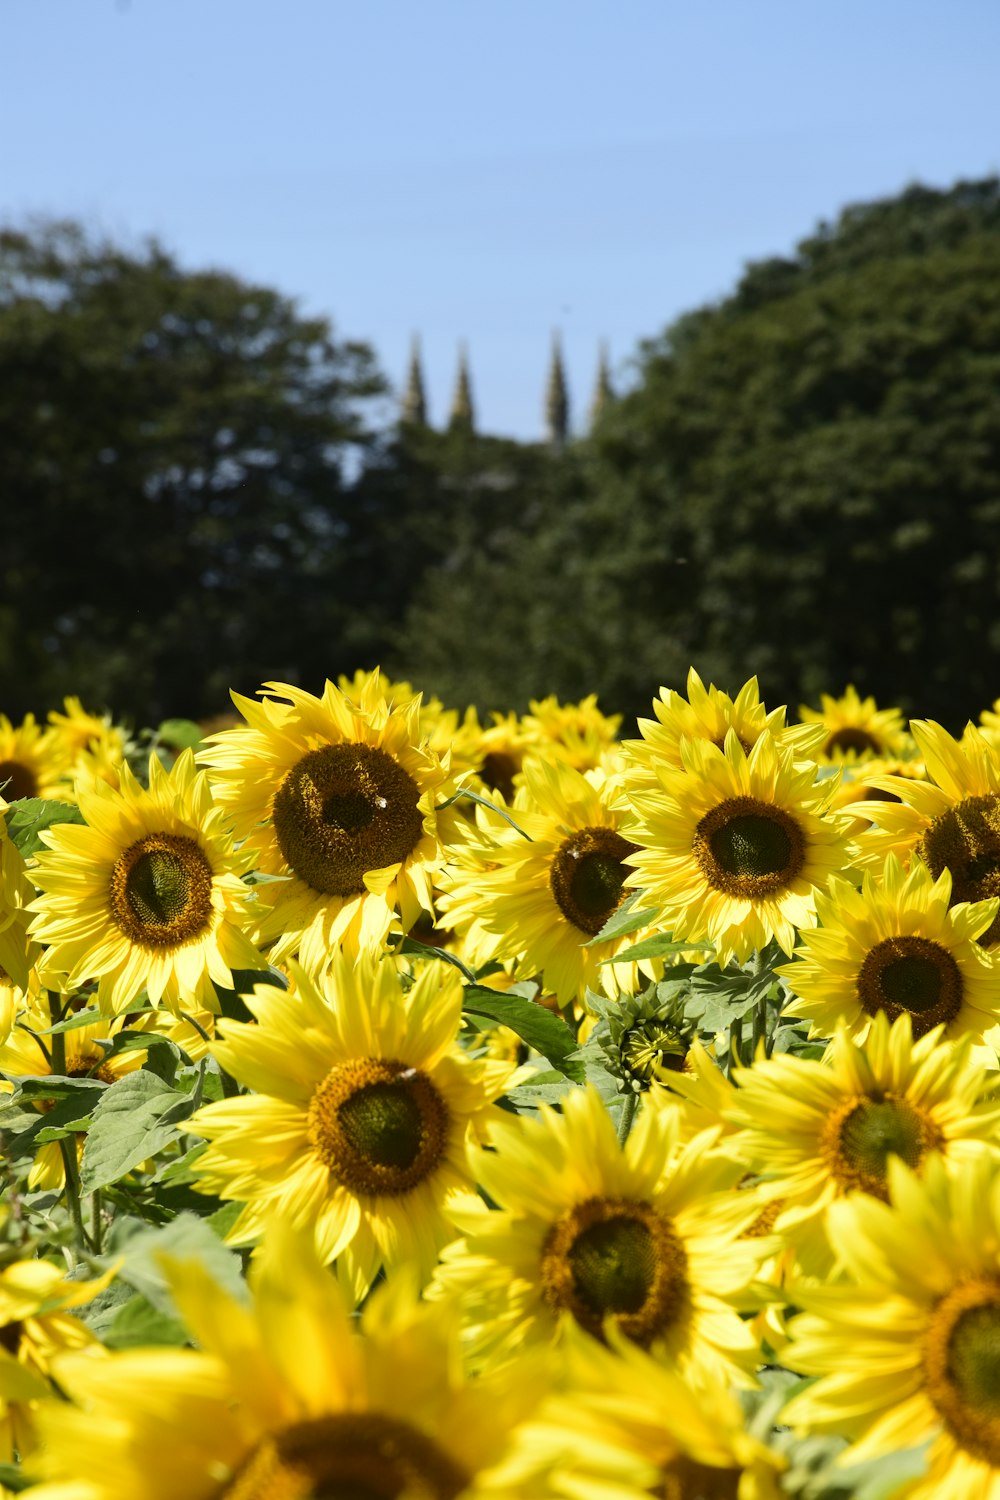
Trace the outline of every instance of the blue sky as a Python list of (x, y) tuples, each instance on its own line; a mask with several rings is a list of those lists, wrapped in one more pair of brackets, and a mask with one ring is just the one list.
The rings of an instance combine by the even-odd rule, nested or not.
[(188, 266), (217, 265), (275, 285), (331, 318), (340, 334), (370, 340), (391, 380), (402, 381), (411, 332), (421, 333), (433, 419), (447, 414), (459, 339), (468, 340), (480, 426), (490, 431), (537, 437), (551, 332), (562, 330), (576, 422), (590, 401), (598, 341), (606, 337), (621, 380), (640, 339), (657, 333), (673, 316), (729, 290), (747, 259), (782, 252), (845, 203), (896, 192), (913, 179), (940, 185), (1000, 169), (1000, 6), (993, 0), (827, 0), (462, 0), (0, 0), (0, 217), (17, 223), (36, 213), (77, 216), (125, 241), (156, 233)]

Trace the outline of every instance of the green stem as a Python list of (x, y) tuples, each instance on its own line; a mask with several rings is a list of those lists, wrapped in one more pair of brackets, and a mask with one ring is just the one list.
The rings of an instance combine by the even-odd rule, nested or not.
[[(67, 1204), (73, 1222), (77, 1249), (85, 1254), (89, 1247), (83, 1221), (75, 1137), (62, 1137), (59, 1142), (60, 1152), (63, 1160), (65, 1181), (64, 1190)], [(51, 1068), (54, 1077), (67, 1077), (65, 1033), (55, 1032), (51, 1035), (50, 1046)], [(52, 1026), (57, 1026), (62, 1018), (61, 996), (52, 990), (47, 992)]]
[(239, 1096), (240, 1092), (240, 1087), (237, 1081), (220, 1066), (220, 1076), (223, 1098), (234, 1098)]
[(619, 1120), (617, 1133), (619, 1146), (624, 1147), (630, 1133), (636, 1111), (638, 1099), (635, 1091), (631, 1090), (625, 1095)]
[(103, 1230), (102, 1219), (102, 1195), (98, 1188), (91, 1195), (91, 1242), (94, 1254), (100, 1254), (102, 1247), (102, 1234)]

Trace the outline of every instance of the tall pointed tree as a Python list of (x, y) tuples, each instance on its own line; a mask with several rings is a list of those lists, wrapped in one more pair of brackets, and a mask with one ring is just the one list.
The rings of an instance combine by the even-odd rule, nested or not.
[(414, 335), (411, 342), (411, 350), (406, 384), (401, 403), (401, 421), (410, 425), (422, 427), (427, 426), (427, 408), (421, 358), (419, 335)]
[(569, 401), (560, 341), (558, 333), (553, 333), (551, 357), (545, 400), (545, 420), (547, 440), (553, 448), (560, 449), (565, 446), (569, 432)]
[(472, 395), (466, 346), (462, 344), (459, 351), (459, 361), (455, 389), (450, 413), (449, 430), (471, 433), (475, 431), (475, 414)]

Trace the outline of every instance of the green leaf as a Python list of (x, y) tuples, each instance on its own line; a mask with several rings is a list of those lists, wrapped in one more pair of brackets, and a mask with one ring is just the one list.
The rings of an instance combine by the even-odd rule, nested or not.
[(101, 1013), (98, 1007), (90, 1007), (74, 1013), (66, 1019), (48, 1028), (35, 1030), (27, 1027), (21, 1027), (36, 1036), (46, 1036), (58, 1033), (63, 1033), (89, 1025), (94, 1024), (99, 1018)]
[(108, 1348), (121, 1349), (151, 1345), (181, 1346), (190, 1341), (184, 1324), (180, 1319), (155, 1307), (139, 1293), (134, 1293), (117, 1310), (103, 1332), (103, 1342)]
[(37, 1473), (28, 1475), (19, 1465), (0, 1463), (0, 1486), (13, 1493), (18, 1493), (37, 1483)]
[(604, 963), (618, 963), (647, 958), (665, 956), (681, 952), (694, 951), (711, 952), (711, 945), (688, 941), (675, 941), (670, 934), (658, 934), (649, 937), (617, 954), (614, 958), (603, 960)]
[(161, 1078), (144, 1070), (130, 1074), (108, 1087), (95, 1111), (93, 1123), (87, 1137), (81, 1169), (81, 1188), (86, 1193), (115, 1182), (145, 1159), (154, 1155), (178, 1135), (180, 1125), (192, 1114), (192, 1099), (178, 1095)]
[(124, 1261), (118, 1273), (119, 1279), (131, 1286), (160, 1312), (168, 1316), (176, 1316), (176, 1310), (168, 1288), (161, 1256), (198, 1261), (222, 1288), (244, 1303), (247, 1296), (239, 1255), (227, 1249), (207, 1221), (186, 1212), (177, 1216), (171, 1223), (157, 1229), (141, 1229), (127, 1240), (124, 1246)]
[(637, 891), (627, 898), (615, 911), (596, 935), (582, 946), (588, 947), (595, 946), (613, 939), (621, 937), (647, 924), (656, 915), (653, 909), (635, 909), (639, 894)]
[(202, 731), (195, 722), (181, 718), (172, 718), (162, 722), (156, 732), (155, 738), (160, 743), (178, 751), (198, 745), (203, 739)]
[(583, 1082), (584, 1066), (569, 1057), (578, 1047), (573, 1033), (563, 1020), (537, 1003), (518, 995), (496, 991), (477, 985), (468, 985), (464, 992), (463, 1009), (475, 1014), (488, 1016), (511, 1029), (531, 1047), (545, 1057), (558, 1071), (576, 1082)]
[(3, 1118), (4, 1129), (18, 1132), (7, 1137), (4, 1143), (4, 1153), (11, 1161), (32, 1153), (44, 1131), (46, 1140), (58, 1139), (84, 1126), (106, 1089), (105, 1085), (86, 1080), (80, 1080), (85, 1086), (89, 1081), (89, 1087), (73, 1090), (56, 1102), (51, 1109), (44, 1112), (32, 1110)]
[(424, 943), (406, 936), (403, 941), (399, 951), (404, 955), (418, 956), (426, 959), (439, 960), (456, 967), (471, 984), (475, 984), (477, 976), (454, 954), (444, 949)]
[[(62, 823), (83, 824), (85, 820), (78, 807), (52, 799), (26, 798), (13, 803), (4, 815), (10, 837), (24, 858), (28, 858), (46, 847), (39, 835), (42, 831)], [(0, 785), (0, 797), (4, 791)]]

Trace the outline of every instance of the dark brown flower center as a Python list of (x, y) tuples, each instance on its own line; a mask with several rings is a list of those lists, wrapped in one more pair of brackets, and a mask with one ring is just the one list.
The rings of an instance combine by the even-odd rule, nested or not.
[(695, 834), (692, 852), (710, 886), (736, 899), (762, 900), (785, 891), (805, 865), (804, 839), (798, 822), (782, 809), (752, 797), (736, 797), (722, 802), (701, 819)]
[(664, 1467), (661, 1487), (657, 1492), (661, 1500), (738, 1500), (740, 1476), (744, 1473), (742, 1467), (727, 1468), (704, 1465), (686, 1456), (680, 1455)]
[(622, 861), (637, 849), (612, 828), (595, 826), (579, 830), (561, 844), (552, 861), (550, 869), (550, 886), (554, 899), (567, 920), (590, 937), (596, 935), (621, 903), (624, 881), (630, 872)]
[[(927, 828), (920, 841), (918, 851), (936, 879), (946, 867), (952, 874), (952, 904), (1000, 896), (1000, 797), (994, 794), (986, 794), (965, 799), (943, 813)], [(1000, 939), (1000, 915), (979, 938), (981, 944), (989, 946)]]
[(512, 800), (514, 793), (514, 779), (520, 769), (520, 765), (513, 755), (502, 751), (490, 751), (484, 758), (479, 774), (481, 779), (487, 787), (500, 792), (508, 803)]
[(405, 862), (423, 834), (423, 818), (418, 806), (420, 792), (414, 780), (391, 754), (363, 743), (350, 742), (311, 750), (288, 772), (275, 795), (273, 813), (276, 835), (283, 855), (294, 874), (320, 893), (345, 897), (364, 892), (366, 873)]
[(892, 1022), (905, 1011), (910, 1014), (914, 1038), (922, 1036), (936, 1025), (952, 1021), (961, 1009), (963, 994), (962, 974), (952, 954), (937, 942), (913, 935), (903, 935), (882, 940), (867, 953), (856, 980), (858, 997), (865, 1011), (874, 1017), (882, 1009)]
[(469, 1485), (470, 1477), (438, 1443), (406, 1422), (371, 1412), (351, 1413), (344, 1412), (302, 1422), (262, 1441), (219, 1500), (453, 1500)]
[(9, 802), (38, 796), (38, 781), (34, 772), (27, 765), (12, 759), (0, 760), (0, 796)]
[(858, 726), (844, 726), (830, 735), (824, 747), (824, 754), (829, 757), (844, 756), (853, 753), (860, 755), (868, 752), (879, 754), (883, 748), (882, 743), (874, 736)]

